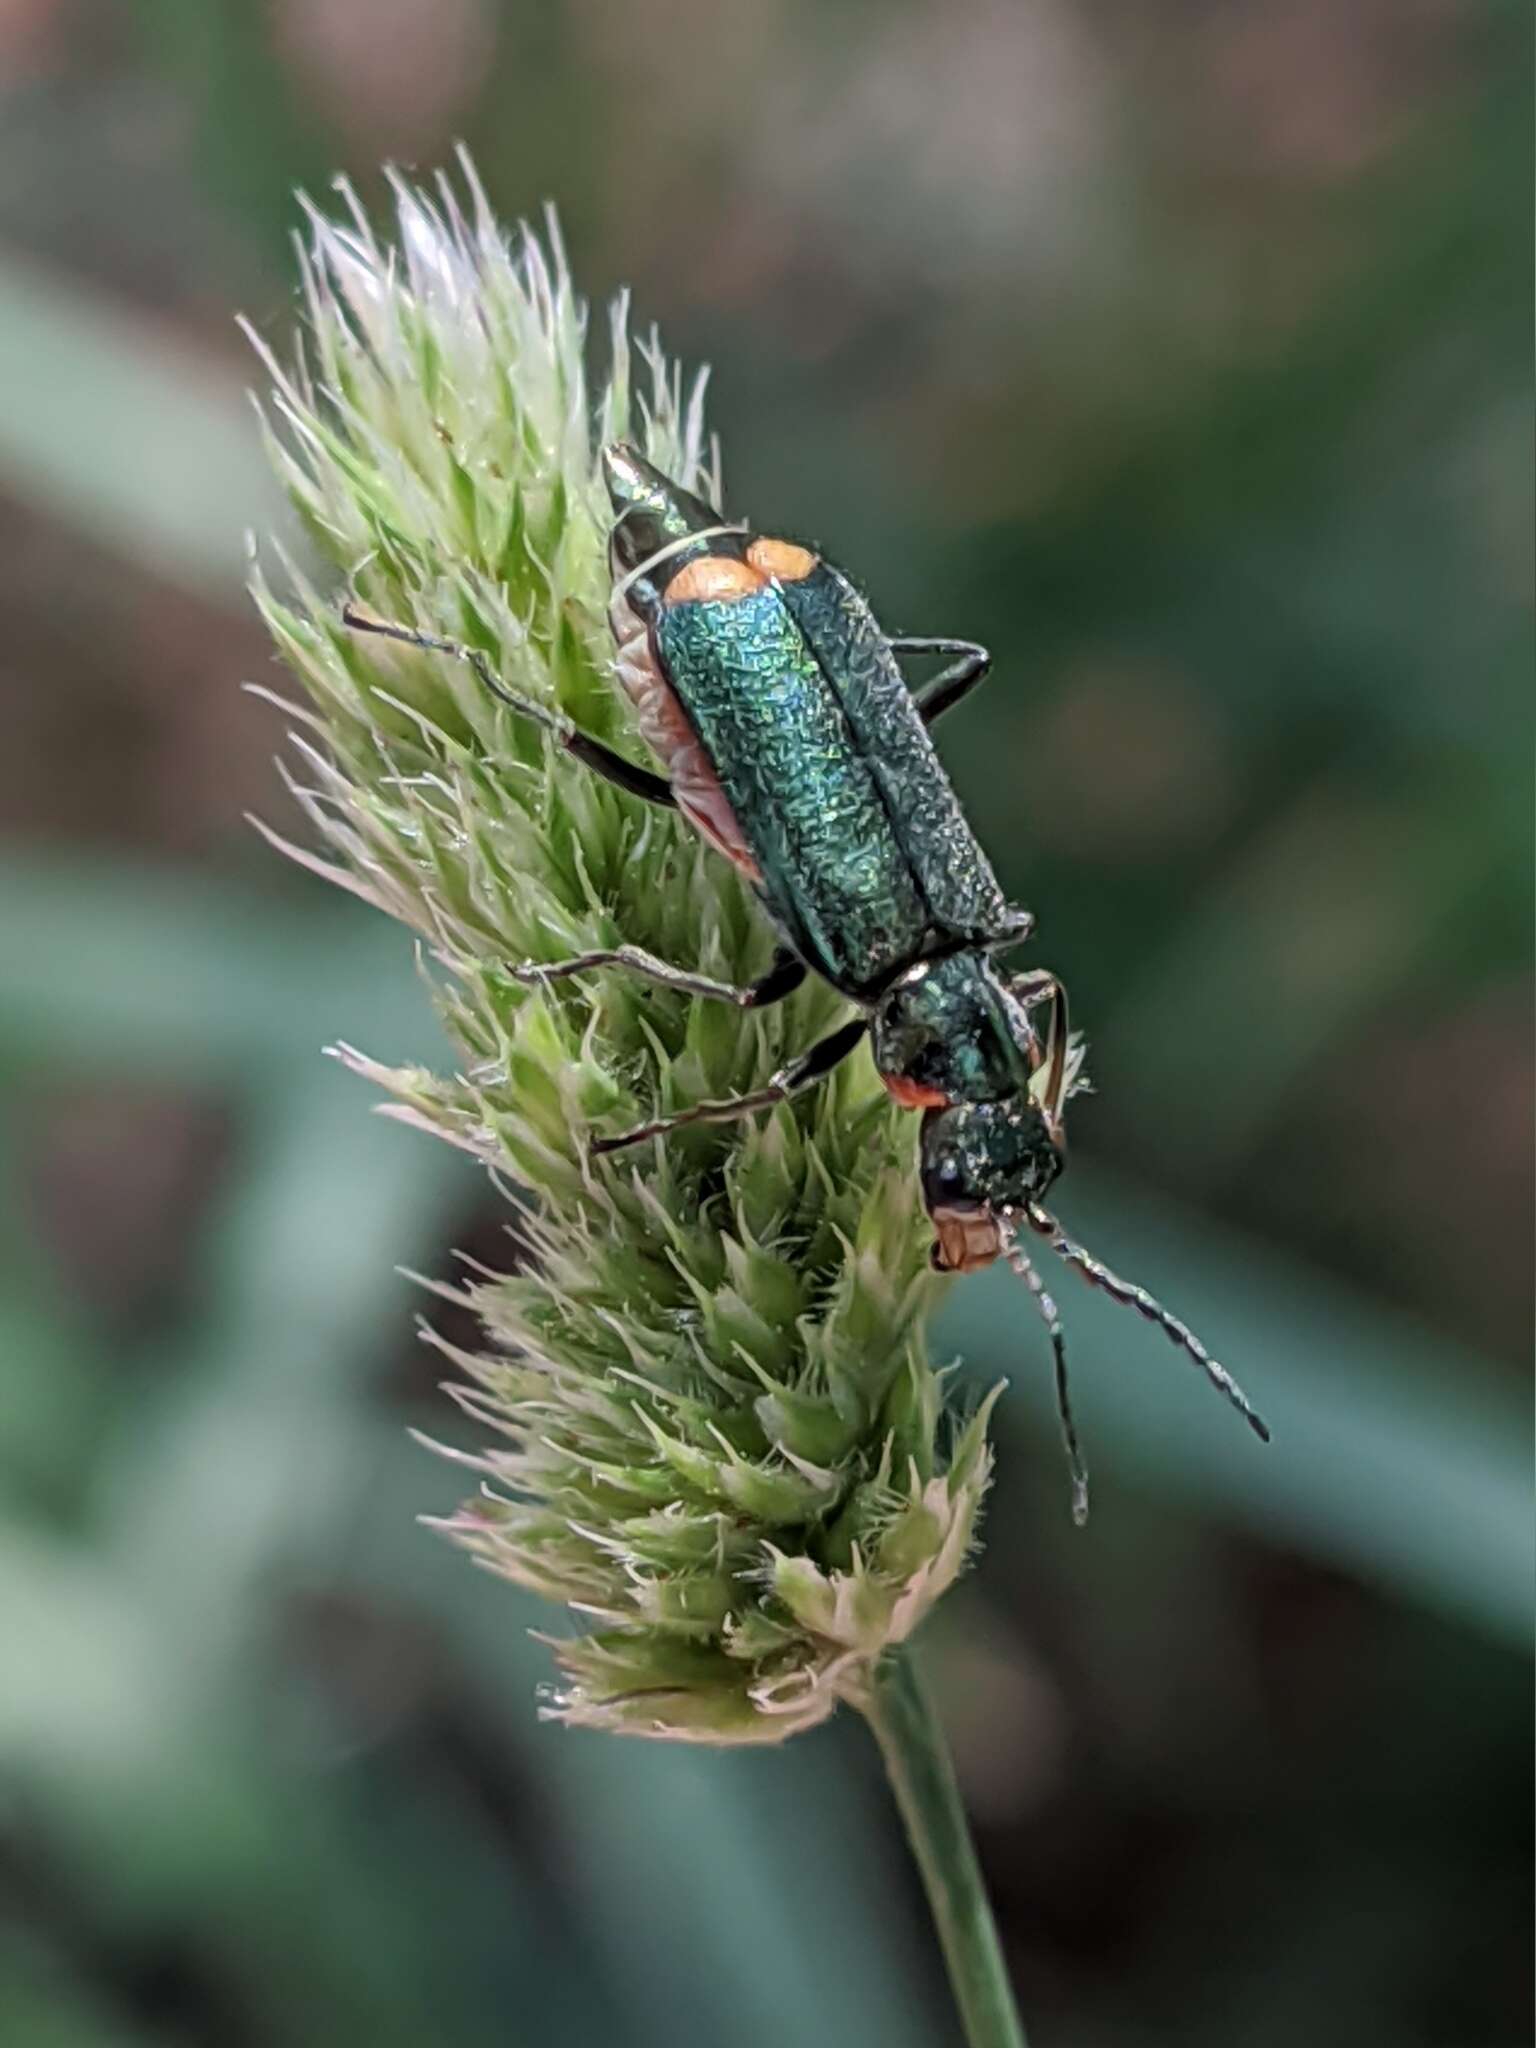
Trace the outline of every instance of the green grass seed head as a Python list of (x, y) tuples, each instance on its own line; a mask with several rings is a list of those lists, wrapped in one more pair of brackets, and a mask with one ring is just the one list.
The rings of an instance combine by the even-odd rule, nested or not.
[(569, 1607), (575, 1630), (550, 1639), (560, 1676), (548, 1708), (562, 1719), (631, 1733), (717, 1742), (777, 1741), (865, 1693), (872, 1660), (908, 1633), (966, 1562), (991, 1468), (984, 1413), (956, 1431), (924, 1349), (924, 1318), (936, 1291), (912, 1168), (913, 1124), (890, 1104), (862, 1052), (812, 1094), (740, 1124), (703, 1126), (595, 1165), (584, 1154), (590, 1126), (755, 1086), (836, 1018), (837, 998), (817, 983), (770, 1012), (742, 1013), (605, 971), (532, 992), (506, 966), (629, 941), (677, 964), (741, 982), (766, 968), (773, 937), (737, 873), (680, 822), (592, 777), (488, 691), (465, 664), (345, 630), (338, 600), (347, 591), (375, 615), (467, 642), (514, 687), (642, 758), (611, 678), (602, 444), (625, 434), (659, 467), (719, 503), (718, 457), (704, 431), (702, 375), (687, 383), (654, 341), (634, 347), (622, 298), (610, 310), (605, 380), (588, 385), (586, 307), (574, 295), (555, 223), (504, 234), (465, 160), (461, 186), (394, 183), (395, 223), (381, 240), (344, 185), (340, 220), (310, 210), (301, 259), (304, 329), (290, 365), (258, 343), (273, 386), (262, 410), (270, 455), (308, 538), (310, 559), (253, 585), (282, 660), (302, 687), (291, 781), (323, 851), (284, 849), (399, 920), (419, 937), (460, 1070), (443, 1076), (340, 1049), (347, 1063), (387, 1091), (397, 1114), (456, 1143), (518, 1189), (527, 1262), (505, 1277), (464, 1279), (486, 1348), (447, 1352), (475, 1438), (479, 1492), (439, 1526), (490, 1570)]

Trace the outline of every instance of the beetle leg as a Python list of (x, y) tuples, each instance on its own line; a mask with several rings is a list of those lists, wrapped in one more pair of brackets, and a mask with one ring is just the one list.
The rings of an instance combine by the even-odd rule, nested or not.
[(761, 1008), (776, 1004), (796, 991), (805, 980), (808, 970), (804, 961), (786, 947), (777, 948), (769, 970), (747, 987), (735, 992), (736, 999), (742, 1008)]
[(527, 986), (538, 986), (606, 966), (619, 966), (686, 994), (724, 1001), (744, 1009), (765, 1007), (786, 998), (804, 981), (807, 971), (804, 963), (785, 949), (780, 949), (767, 973), (747, 985), (732, 984), (674, 967), (636, 946), (623, 945), (609, 949), (597, 949), (551, 963), (525, 962), (505, 968), (512, 979)]
[(378, 635), (426, 650), (447, 654), (468, 664), (489, 692), (519, 714), (550, 732), (566, 751), (609, 782), (635, 796), (662, 806), (675, 807), (676, 798), (667, 779), (633, 762), (547, 706), (509, 690), (496, 675), (484, 653), (455, 641), (371, 617), (348, 602), (342, 606), (342, 621), (352, 630)]
[(894, 654), (946, 654), (958, 657), (915, 695), (915, 705), (925, 724), (930, 725), (960, 701), (985, 678), (991, 667), (990, 651), (979, 644), (950, 638), (901, 637), (892, 639), (889, 644)]
[(1053, 1135), (1058, 1141), (1067, 1085), (1070, 1032), (1068, 1002), (1065, 989), (1056, 976), (1045, 970), (1032, 970), (1016, 977), (1008, 983), (1009, 992), (1027, 1008), (1044, 1001), (1050, 1004), (1043, 1051), (1039, 1064), (1046, 1069), (1046, 1078), (1040, 1093), (1040, 1106)]
[(668, 1117), (656, 1119), (616, 1135), (593, 1140), (589, 1149), (593, 1156), (611, 1153), (694, 1123), (734, 1120), (760, 1109), (771, 1108), (802, 1089), (824, 1078), (855, 1048), (868, 1030), (868, 1018), (858, 1017), (846, 1022), (772, 1077), (762, 1089), (721, 1101), (702, 1102)]
[(1004, 914), (1004, 922), (996, 929), (983, 935), (981, 942), (983, 949), (989, 953), (1005, 950), (1025, 942), (1033, 933), (1035, 922), (1033, 913), (1021, 907), (1009, 906)]
[(1052, 1134), (1060, 1141), (1060, 1131), (1066, 1092), (1070, 1038), (1068, 1002), (1065, 989), (1059, 981), (1053, 981), (1049, 993), (1050, 1004), (1045, 1057), (1046, 1079), (1041, 1096), (1042, 1110)]

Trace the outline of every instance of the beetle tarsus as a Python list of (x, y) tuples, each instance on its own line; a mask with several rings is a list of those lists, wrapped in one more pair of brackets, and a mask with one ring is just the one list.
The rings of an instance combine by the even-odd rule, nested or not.
[(761, 1109), (771, 1108), (825, 1077), (856, 1047), (868, 1029), (866, 1018), (853, 1018), (810, 1048), (803, 1056), (775, 1074), (763, 1088), (719, 1101), (697, 1103), (668, 1117), (652, 1120), (613, 1136), (594, 1139), (588, 1149), (592, 1157), (604, 1156), (697, 1123), (733, 1121)]

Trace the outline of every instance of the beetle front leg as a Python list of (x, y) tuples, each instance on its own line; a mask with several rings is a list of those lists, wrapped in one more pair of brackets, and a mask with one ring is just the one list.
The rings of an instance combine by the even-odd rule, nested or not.
[(526, 986), (539, 986), (607, 966), (618, 966), (685, 994), (727, 1002), (741, 1009), (763, 1008), (786, 998), (803, 983), (808, 969), (798, 957), (781, 948), (769, 970), (755, 982), (744, 985), (732, 984), (674, 967), (636, 946), (623, 945), (609, 949), (596, 949), (552, 963), (527, 962), (505, 968), (511, 978)]
[(699, 1103), (686, 1110), (642, 1124), (615, 1136), (595, 1139), (589, 1149), (593, 1156), (609, 1154), (695, 1123), (734, 1120), (760, 1109), (771, 1108), (802, 1089), (823, 1079), (856, 1047), (868, 1029), (867, 1017), (854, 1018), (821, 1040), (798, 1059), (779, 1071), (762, 1089), (721, 1101)]
[(511, 691), (496, 675), (484, 653), (453, 640), (371, 617), (348, 602), (342, 606), (342, 622), (351, 630), (378, 635), (428, 651), (443, 653), (467, 664), (489, 692), (521, 716), (549, 731), (565, 751), (615, 786), (663, 807), (675, 807), (676, 801), (671, 785), (665, 778), (632, 761), (602, 741), (585, 732), (550, 707)]
[(915, 707), (926, 725), (930, 725), (960, 702), (985, 678), (991, 667), (990, 651), (977, 643), (943, 637), (908, 637), (893, 638), (888, 644), (897, 655), (946, 654), (958, 657), (914, 696)]
[(1028, 1009), (1042, 1002), (1048, 1003), (1048, 1020), (1041, 1065), (1046, 1069), (1046, 1078), (1040, 1093), (1040, 1106), (1054, 1137), (1059, 1137), (1070, 1069), (1069, 1057), (1071, 1041), (1067, 993), (1058, 978), (1047, 970), (1034, 970), (1016, 977), (1008, 984), (1010, 993)]

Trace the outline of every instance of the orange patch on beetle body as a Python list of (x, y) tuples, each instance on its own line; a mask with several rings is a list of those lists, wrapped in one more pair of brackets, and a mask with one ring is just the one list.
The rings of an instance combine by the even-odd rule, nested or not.
[(732, 601), (762, 589), (767, 581), (766, 573), (748, 562), (726, 556), (706, 555), (687, 562), (666, 585), (665, 600), (668, 604), (692, 600)]
[(900, 1107), (910, 1110), (947, 1107), (949, 1099), (942, 1091), (915, 1081), (906, 1076), (882, 1074), (880, 1078), (888, 1092)]
[(817, 556), (795, 543), (768, 537), (756, 537), (746, 550), (748, 562), (764, 575), (781, 582), (795, 582), (807, 577), (817, 565)]

